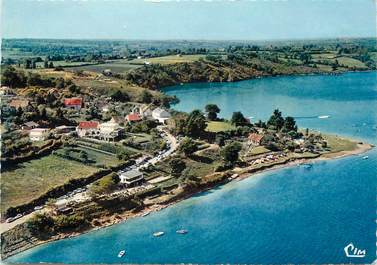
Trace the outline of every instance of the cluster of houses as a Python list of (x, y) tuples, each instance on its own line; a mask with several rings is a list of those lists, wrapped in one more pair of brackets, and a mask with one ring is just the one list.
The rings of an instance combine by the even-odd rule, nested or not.
[[(172, 115), (166, 110), (158, 107), (153, 109), (151, 105), (138, 105), (124, 118), (118, 118), (114, 117), (109, 121), (101, 123), (97, 121), (80, 121), (77, 127), (69, 126), (59, 126), (54, 129), (54, 134), (61, 134), (76, 131), (78, 137), (86, 137), (106, 141), (115, 141), (123, 137), (125, 131), (121, 124), (138, 122), (146, 119), (155, 120), (162, 124), (164, 124)], [(38, 124), (34, 122), (27, 122), (22, 127), (23, 130), (29, 131), (29, 137), (31, 141), (42, 141), (48, 138), (51, 129), (43, 128), (38, 128)], [(66, 108), (79, 111), (84, 105), (82, 98), (68, 98), (63, 101)]]

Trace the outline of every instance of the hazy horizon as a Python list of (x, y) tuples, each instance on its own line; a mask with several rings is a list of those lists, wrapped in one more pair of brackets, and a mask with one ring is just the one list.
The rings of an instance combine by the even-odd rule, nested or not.
[(162, 1), (156, 2), (137, 0), (83, 0), (79, 1), (69, 0), (61, 1), (41, 0), (2, 0), (2, 38), (7, 39), (75, 39), (116, 40), (153, 40), (244, 41), (276, 41), (354, 38), (371, 38), (376, 36), (376, 9), (374, 0), (253, 0), (232, 1), (228, 0), (178, 1)]

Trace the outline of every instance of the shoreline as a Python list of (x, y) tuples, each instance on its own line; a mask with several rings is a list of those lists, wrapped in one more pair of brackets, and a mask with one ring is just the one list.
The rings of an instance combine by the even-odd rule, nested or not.
[[(269, 74), (263, 75), (251, 76), (246, 78), (233, 80), (229, 81), (201, 81), (179, 82), (172, 85), (164, 86), (158, 88), (158, 91), (162, 92), (163, 94), (170, 89), (174, 89), (178, 86), (193, 84), (204, 84), (213, 83), (217, 84), (226, 83), (233, 83), (246, 81), (259, 79), (272, 78), (290, 77), (313, 76), (332, 76), (348, 74), (357, 73), (362, 73), (377, 72), (377, 68), (376, 70), (370, 69), (366, 69), (364, 70), (347, 70), (336, 72), (324, 72), (326, 71), (319, 72), (301, 73), (277, 74), (273, 75)], [(172, 104), (172, 106), (174, 105), (176, 104)]]
[[(199, 189), (177, 197), (162, 203), (158, 203), (147, 206), (139, 212), (135, 212), (129, 211), (103, 219), (101, 225), (82, 230), (82, 231), (66, 233), (57, 235), (47, 240), (42, 240), (38, 241), (33, 244), (15, 250), (6, 255), (2, 254), (1, 260), (4, 261), (8, 258), (28, 250), (51, 242), (78, 236), (92, 232), (125, 222), (130, 219), (144, 217), (154, 212), (157, 212), (191, 197), (197, 194), (205, 192), (218, 186), (222, 186), (233, 181), (241, 181), (247, 178), (270, 171), (282, 169), (300, 165), (306, 163), (314, 163), (318, 161), (332, 160), (352, 156), (360, 155), (374, 148), (374, 145), (367, 143), (363, 143), (351, 140), (357, 144), (355, 149), (346, 151), (331, 152), (322, 154), (314, 158), (298, 158), (291, 160), (292, 158), (280, 164), (272, 164), (260, 169), (246, 169), (246, 171), (239, 174), (235, 177), (227, 177), (219, 183), (206, 187), (199, 188)], [(229, 171), (235, 171), (233, 169)]]

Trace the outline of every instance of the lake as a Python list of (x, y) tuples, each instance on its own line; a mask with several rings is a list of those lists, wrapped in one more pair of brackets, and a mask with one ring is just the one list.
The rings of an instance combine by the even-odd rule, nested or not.
[[(375, 258), (376, 246), (376, 197), (377, 153), (374, 149), (368, 152), (369, 159), (364, 160), (357, 156), (315, 163), (311, 169), (299, 166), (262, 173), (239, 182), (230, 183), (219, 188), (198, 195), (159, 212), (73, 238), (54, 242), (31, 249), (8, 259), (8, 262), (110, 263), (266, 263), (270, 264), (293, 263), (371, 263)], [(173, 107), (178, 110), (190, 111), (194, 109), (203, 109), (206, 104), (215, 102), (221, 109), (220, 117), (230, 118), (233, 111), (241, 111), (253, 120), (267, 119), (274, 109), (278, 108), (286, 115), (296, 117), (299, 126), (351, 137), (377, 144), (377, 89), (376, 72), (350, 73), (334, 76), (294, 76), (259, 79), (232, 83), (208, 83), (188, 84), (168, 88), (164, 91), (170, 95), (176, 95), (181, 102)], [(343, 248), (351, 242), (360, 250), (367, 250), (364, 258), (346, 258)], [(185, 235), (179, 235), (174, 232), (181, 227), (190, 231)], [(166, 231), (165, 235), (158, 238), (151, 236), (154, 231)], [(120, 259), (116, 256), (121, 249), (126, 249), (126, 255)], [(330, 115), (329, 119), (318, 119), (319, 115)]]

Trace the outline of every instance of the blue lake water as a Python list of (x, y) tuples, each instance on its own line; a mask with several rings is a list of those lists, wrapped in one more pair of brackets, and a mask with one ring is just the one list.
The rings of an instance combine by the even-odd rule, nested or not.
[[(370, 159), (364, 160), (357, 156), (318, 162), (310, 169), (301, 166), (271, 171), (203, 193), (159, 212), (74, 238), (46, 244), (11, 257), (7, 262), (109, 263), (266, 263), (271, 264), (294, 263), (371, 263), (376, 257), (376, 201), (377, 153), (374, 149), (368, 153)], [(173, 108), (186, 111), (204, 107), (208, 103), (217, 103), (222, 111), (220, 116), (229, 118), (233, 111), (241, 111), (247, 116), (252, 116), (256, 119), (266, 119), (275, 107), (281, 109), (284, 114), (296, 117), (300, 126), (351, 137), (377, 144), (377, 74), (373, 72), (363, 73), (350, 73), (338, 76), (302, 76), (269, 78), (232, 83), (190, 84), (168, 88), (165, 93), (178, 96), (182, 101)], [(359, 249), (366, 249), (366, 258), (346, 258), (343, 249), (350, 241)], [(178, 236), (174, 231), (181, 228), (188, 229), (190, 233)], [(151, 236), (154, 231), (166, 231), (165, 236), (158, 238)], [(116, 258), (120, 249), (125, 249), (127, 253), (122, 259)], [(307, 118), (330, 114), (330, 119)]]

